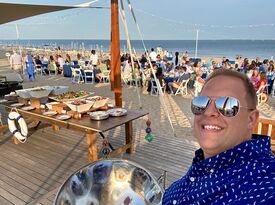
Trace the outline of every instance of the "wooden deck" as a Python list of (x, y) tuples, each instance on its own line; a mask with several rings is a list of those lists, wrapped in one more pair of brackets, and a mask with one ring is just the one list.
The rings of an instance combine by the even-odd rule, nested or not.
[[(36, 204), (45, 205), (52, 204), (56, 193), (63, 182), (72, 174), (77, 170), (88, 163), (87, 156), (87, 145), (85, 137), (83, 133), (65, 129), (61, 129), (58, 133), (54, 132), (50, 126), (46, 124), (42, 124), (38, 130), (34, 130), (26, 143), (17, 145), (13, 144), (9, 131), (6, 128), (4, 136), (0, 137), (0, 205), (13, 204), (19, 205), (24, 204)], [(192, 134), (192, 114), (189, 108), (192, 96), (183, 97), (181, 96), (165, 96), (165, 100), (177, 137), (173, 136), (172, 130), (161, 106), (158, 97), (148, 96), (141, 92), (141, 100), (144, 110), (149, 112), (149, 116), (152, 122), (153, 135), (156, 135), (151, 143), (144, 141), (147, 116), (133, 122), (133, 131), (135, 142), (135, 150), (134, 154), (123, 154), (118, 157), (131, 160), (138, 163), (152, 172), (156, 178), (162, 174), (165, 169), (167, 172), (167, 185), (184, 175), (191, 163), (195, 150), (198, 146)], [(36, 82), (28, 82), (25, 75), (24, 88), (45, 85), (68, 85), (70, 90), (80, 90), (95, 91), (97, 95), (103, 95), (112, 99), (113, 95), (108, 85), (100, 83), (95, 85), (85, 84), (73, 85), (69, 79), (61, 76), (37, 76)], [(124, 107), (131, 109), (139, 109), (136, 90), (127, 86), (123, 86), (123, 93)], [(123, 144), (125, 137), (125, 133), (124, 126), (112, 130), (104, 133), (115, 148)], [(262, 117), (267, 117), (272, 118), (275, 114), (275, 99), (270, 99), (267, 104), (262, 104), (260, 108)], [(5, 67), (1, 66), (4, 60), (0, 60), (0, 75), (7, 72), (8, 66)], [(4, 122), (7, 118), (7, 112), (0, 105), (0, 111)], [(98, 148), (101, 149), (101, 139), (98, 143)]]
[[(25, 204), (52, 204), (56, 193), (61, 184), (73, 173), (78, 169), (88, 163), (87, 156), (87, 146), (84, 134), (80, 132), (62, 129), (58, 133), (54, 132), (51, 127), (46, 124), (41, 124), (40, 129), (32, 131), (27, 143), (16, 145), (12, 142), (10, 134), (7, 130), (1, 140), (0, 147), (1, 156), (0, 161), (0, 204), (14, 204), (18, 205)], [(161, 175), (164, 170), (168, 171), (167, 182), (169, 184), (177, 179), (185, 173), (192, 160), (193, 152), (196, 148), (196, 144), (188, 143), (182, 139), (178, 138), (171, 139), (164, 136), (155, 137), (152, 143), (147, 143), (144, 139), (144, 134), (137, 129), (139, 123), (144, 123), (146, 119), (144, 118), (134, 122), (135, 149), (135, 153), (131, 155), (127, 154), (122, 154), (120, 158), (132, 160), (140, 164), (149, 170), (157, 177)], [(111, 144), (115, 147), (123, 144), (125, 130), (123, 126), (105, 133)], [(0, 110), (5, 119), (7, 113), (2, 108)], [(97, 147), (101, 147), (100, 141)]]

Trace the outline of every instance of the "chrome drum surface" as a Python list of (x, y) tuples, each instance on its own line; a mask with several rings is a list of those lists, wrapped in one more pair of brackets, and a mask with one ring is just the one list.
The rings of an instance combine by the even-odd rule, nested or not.
[(163, 188), (158, 183), (151, 173), (136, 163), (120, 159), (109, 159), (97, 161), (82, 168), (66, 180), (59, 190), (54, 203), (56, 205), (161, 205), (163, 193)]

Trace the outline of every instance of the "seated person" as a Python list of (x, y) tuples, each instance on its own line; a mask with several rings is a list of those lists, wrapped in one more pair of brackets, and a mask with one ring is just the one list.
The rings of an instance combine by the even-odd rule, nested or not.
[[(153, 68), (155, 71), (155, 75), (158, 80), (159, 80), (160, 84), (161, 87), (164, 88), (165, 88), (165, 82), (163, 78), (162, 68), (161, 67), (157, 67), (156, 63), (155, 65), (154, 63)], [(149, 81), (148, 82), (147, 92), (151, 92), (152, 84), (151, 85), (151, 80)], [(151, 79), (154, 79), (154, 77), (152, 73), (151, 75)], [(156, 86), (155, 84), (154, 86)]]
[(195, 86), (195, 96), (198, 96), (199, 92), (200, 93), (203, 86), (205, 82), (206, 81), (202, 78), (203, 72), (200, 70), (199, 70), (196, 75), (196, 78), (194, 86)]
[(256, 89), (256, 87), (257, 85), (260, 80), (260, 77), (259, 72), (256, 68), (253, 70), (252, 77), (251, 75), (250, 80)]
[(50, 58), (48, 66), (48, 71), (51, 72), (57, 72), (57, 66), (53, 56), (50, 56)]
[(267, 84), (267, 81), (266, 72), (261, 72), (260, 76), (260, 80), (255, 87), (256, 91), (260, 93), (263, 93)]
[(179, 88), (183, 80), (185, 80), (189, 79), (190, 75), (191, 74), (187, 73), (187, 69), (188, 68), (184, 67), (182, 69), (183, 71), (181, 72), (183, 72), (181, 76), (177, 79), (172, 82), (169, 82), (168, 84), (169, 90), (170, 88), (171, 93), (174, 93), (174, 88), (175, 90)]
[(257, 109), (257, 99), (254, 87), (245, 74), (226, 69), (217, 69), (207, 79), (202, 89), (200, 96), (193, 98), (191, 105), (191, 110), (194, 115), (193, 121), (194, 129), (194, 134), (201, 148), (197, 150), (191, 166), (185, 176), (175, 182), (165, 191), (162, 202), (163, 205), (203, 204), (220, 205), (224, 204), (229, 205), (275, 204), (275, 196), (274, 192), (275, 184), (275, 158), (271, 151), (270, 137), (251, 134), (257, 122), (260, 113)]

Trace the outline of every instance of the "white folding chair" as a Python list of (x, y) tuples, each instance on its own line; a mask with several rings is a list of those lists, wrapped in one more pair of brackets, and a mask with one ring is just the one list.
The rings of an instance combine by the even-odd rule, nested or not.
[(187, 89), (187, 85), (190, 79), (190, 78), (186, 80), (182, 80), (181, 84), (180, 85), (177, 89), (175, 95), (180, 94), (183, 96), (186, 96), (188, 93)]
[[(160, 93), (158, 88), (157, 83), (160, 84), (158, 79), (155, 79), (159, 82), (157, 82), (153, 79), (151, 79), (151, 90), (150, 95), (154, 96), (158, 96)], [(163, 86), (159, 88), (163, 89), (165, 87)]]
[(267, 85), (263, 85), (259, 87), (257, 92), (256, 92), (258, 100), (258, 105), (259, 105), (266, 102), (267, 100), (267, 94), (264, 93), (265, 89), (266, 89)]
[(83, 77), (81, 71), (82, 70), (78, 68), (74, 68), (73, 70), (72, 81), (74, 83), (79, 83), (77, 84), (82, 83), (84, 82)]
[(110, 70), (104, 70), (102, 73), (101, 78), (100, 76), (100, 81), (106, 83), (110, 81)]
[(41, 77), (44, 73), (44, 71), (42, 67), (42, 64), (37, 64), (36, 63), (35, 68), (37, 75), (41, 75)]
[(84, 69), (84, 76), (85, 84), (93, 84), (94, 82), (94, 75), (93, 70), (86, 69), (85, 71)]

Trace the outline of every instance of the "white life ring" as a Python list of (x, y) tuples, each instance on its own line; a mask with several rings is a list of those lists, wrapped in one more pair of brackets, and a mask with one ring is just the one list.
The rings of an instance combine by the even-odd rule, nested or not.
[[(10, 132), (22, 143), (26, 142), (28, 133), (28, 130), (27, 125), (25, 121), (21, 115), (17, 112), (11, 111), (8, 116), (8, 124)], [(15, 120), (17, 121), (20, 127), (20, 130), (16, 128)]]

